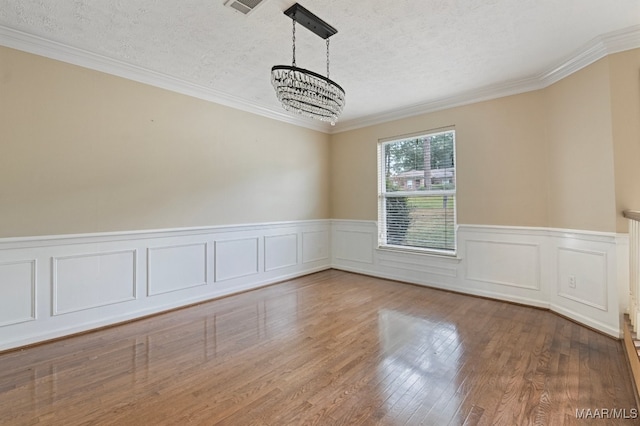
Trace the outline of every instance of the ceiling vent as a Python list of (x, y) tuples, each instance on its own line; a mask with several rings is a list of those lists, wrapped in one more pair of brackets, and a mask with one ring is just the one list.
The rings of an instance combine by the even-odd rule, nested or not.
[(253, 10), (266, 0), (228, 0), (223, 4), (226, 6), (234, 9), (237, 11), (246, 15), (250, 14)]

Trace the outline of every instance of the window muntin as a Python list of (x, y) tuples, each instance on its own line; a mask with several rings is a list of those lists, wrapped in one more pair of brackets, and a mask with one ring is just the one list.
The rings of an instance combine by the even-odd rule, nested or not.
[(454, 254), (456, 249), (456, 180), (455, 157), (455, 130), (449, 129), (386, 141), (379, 144), (379, 245), (385, 247), (405, 248)]

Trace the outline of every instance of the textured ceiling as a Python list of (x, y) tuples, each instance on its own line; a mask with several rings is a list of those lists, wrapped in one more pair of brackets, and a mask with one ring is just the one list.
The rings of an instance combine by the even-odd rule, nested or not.
[[(534, 77), (556, 66), (599, 36), (640, 24), (640, 0), (300, 0), (301, 4), (339, 30), (331, 39), (331, 77), (345, 89), (348, 99), (340, 122), (347, 123), (383, 115), (403, 108), (445, 100), (484, 88)], [(247, 17), (223, 5), (224, 0), (0, 0), (0, 27), (36, 36), (169, 76), (193, 85), (214, 90), (261, 109), (282, 112), (270, 83), (270, 66), (291, 64), (291, 20), (281, 13), (296, 0), (266, 0)], [(325, 41), (300, 26), (297, 32), (297, 66), (325, 74)]]

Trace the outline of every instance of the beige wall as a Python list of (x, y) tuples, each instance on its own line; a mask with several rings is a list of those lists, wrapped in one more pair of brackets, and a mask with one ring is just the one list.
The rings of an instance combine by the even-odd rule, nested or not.
[(165, 228), (324, 218), (375, 220), (377, 216), (376, 149), (380, 139), (453, 125), (457, 126), (458, 222), (464, 224), (535, 226), (626, 232), (626, 222), (618, 213), (625, 208), (640, 209), (640, 49), (609, 56), (543, 90), (445, 110), (337, 134), (331, 136), (86, 69), (0, 47), (0, 237)]
[(101, 73), (5, 48), (0, 49), (0, 237), (147, 229), (329, 218), (329, 136), (324, 134)]
[(552, 227), (610, 232), (626, 232), (628, 226), (619, 213), (624, 208), (640, 209), (640, 48), (607, 57), (542, 90), (427, 114), (333, 135), (331, 153), (331, 216), (335, 218), (375, 220), (377, 216), (376, 145), (380, 139), (452, 125), (456, 125), (457, 137), (458, 195), (458, 224), (473, 224)]
[(613, 154), (609, 76), (609, 59), (604, 58), (545, 89), (545, 108), (547, 116), (549, 171), (548, 175), (549, 193), (548, 206), (550, 227), (602, 231), (615, 231), (615, 185), (613, 165)]
[(332, 139), (331, 170), (332, 217), (340, 219), (354, 219), (375, 220), (377, 216), (376, 152), (378, 140), (390, 137), (452, 125), (456, 127), (456, 144), (458, 207), (458, 223), (495, 225), (543, 226), (547, 223), (546, 200), (546, 149), (543, 100), (539, 91), (446, 110), (334, 135)]
[(612, 118), (616, 204), (617, 219), (616, 226), (618, 232), (627, 232), (627, 220), (622, 217), (621, 212), (626, 209), (640, 210), (640, 48), (609, 56)]

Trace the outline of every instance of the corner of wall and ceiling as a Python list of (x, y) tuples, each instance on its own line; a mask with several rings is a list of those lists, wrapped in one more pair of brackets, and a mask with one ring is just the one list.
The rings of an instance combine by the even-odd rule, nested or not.
[(392, 111), (341, 122), (332, 127), (327, 124), (289, 115), (283, 111), (275, 111), (263, 105), (253, 103), (227, 93), (192, 83), (161, 73), (50, 40), (11, 28), (0, 25), (0, 45), (124, 78), (230, 107), (280, 121), (330, 134), (337, 133), (436, 111), (536, 90), (544, 88), (611, 54), (633, 49), (640, 47), (640, 24), (596, 37), (580, 49), (541, 73), (521, 79), (484, 87), (455, 96), (418, 104)]

